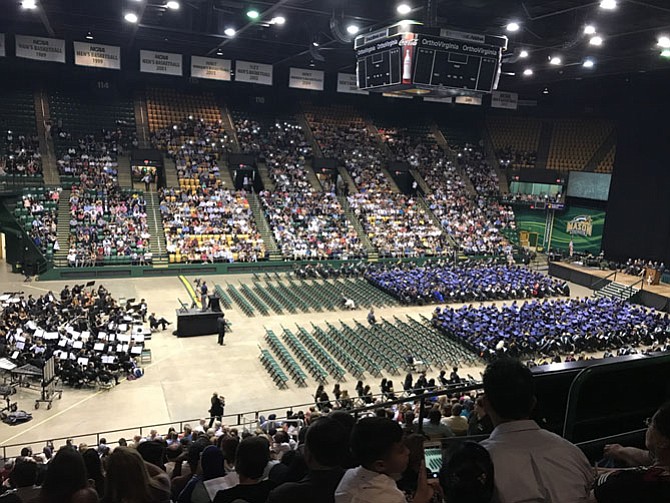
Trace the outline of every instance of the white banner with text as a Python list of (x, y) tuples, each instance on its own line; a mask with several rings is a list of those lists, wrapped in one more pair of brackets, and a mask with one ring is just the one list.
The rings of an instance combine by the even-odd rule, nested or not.
[(231, 81), (231, 68), (232, 64), (231, 60), (212, 58), (197, 56), (191, 56), (191, 76), (197, 78), (210, 79), (224, 81)]
[(75, 65), (100, 68), (121, 70), (121, 60), (120, 47), (84, 42), (74, 42), (74, 47)]
[(482, 100), (481, 96), (456, 96), (454, 101), (458, 104), (462, 104), (480, 106), (482, 105)]
[(65, 63), (65, 40), (39, 37), (16, 35), (16, 57), (44, 61)]
[(491, 108), (498, 108), (514, 110), (518, 108), (518, 93), (509, 92), (493, 91), (492, 93)]
[(244, 82), (266, 85), (272, 85), (273, 81), (273, 69), (272, 65), (245, 61), (236, 61), (235, 66), (235, 81)]
[(365, 95), (369, 94), (368, 91), (365, 91), (358, 88), (356, 74), (338, 73), (337, 76), (337, 92), (342, 93), (357, 94), (361, 94)]
[(158, 74), (182, 76), (183, 74), (182, 63), (182, 54), (168, 53), (154, 51), (140, 50), (140, 71), (146, 73), (154, 73)]
[(324, 91), (324, 72), (320, 70), (314, 70), (297, 68), (291, 67), (289, 75), (289, 87), (291, 88), (309, 90)]

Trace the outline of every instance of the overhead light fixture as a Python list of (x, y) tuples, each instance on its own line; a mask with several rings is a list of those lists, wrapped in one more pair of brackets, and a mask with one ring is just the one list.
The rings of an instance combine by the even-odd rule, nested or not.
[(233, 28), (231, 27), (224, 29), (224, 34), (229, 37), (231, 37), (235, 36), (236, 32), (237, 31)]
[(398, 5), (396, 9), (399, 14), (404, 15), (410, 13), (412, 9), (411, 6), (405, 3), (402, 3)]
[(530, 55), (529, 54), (527, 50), (523, 50), (519, 53), (519, 57), (522, 58), (526, 58)]
[(545, 95), (549, 94), (549, 89), (546, 87), (545, 87), (542, 92), (542, 94), (546, 94)]
[(663, 49), (665, 50), (661, 51), (660, 55), (665, 58), (670, 58), (670, 49)]
[(595, 46), (601, 46), (603, 42), (603, 41), (602, 37), (595, 35), (597, 36), (593, 36), (589, 41), (589, 44)]
[(171, 0), (166, 3), (166, 7), (171, 10), (179, 10), (180, 8), (180, 4), (178, 1), (174, 0)]
[(527, 68), (523, 71), (523, 75), (526, 76), (532, 76), (534, 73), (532, 69), (531, 68)]
[(247, 11), (246, 15), (251, 19), (258, 19), (260, 16), (260, 14), (258, 10), (255, 9), (251, 9)]
[(584, 34), (589, 35), (593, 35), (596, 33), (596, 29), (595, 26), (591, 25), (586, 25), (584, 28)]
[(600, 7), (605, 10), (613, 10), (617, 8), (617, 1), (615, 0), (602, 0), (600, 3)]
[(217, 56), (222, 56), (223, 54), (223, 53), (222, 49), (218, 49), (216, 53)]
[(660, 36), (658, 39), (658, 46), (664, 49), (670, 49), (670, 37), (666, 36)]
[(511, 23), (507, 24), (506, 29), (509, 32), (517, 32), (520, 28), (520, 27), (519, 23), (515, 22), (509, 22)]
[(351, 24), (349, 25), (348, 25), (346, 29), (347, 31), (350, 35), (354, 35), (358, 33), (359, 31), (359, 27), (355, 25)]
[(583, 62), (582, 66), (585, 68), (592, 68), (595, 66), (595, 62), (591, 59), (587, 59)]
[(133, 23), (137, 23), (138, 21), (138, 17), (135, 13), (131, 12), (129, 12), (124, 15), (124, 19), (128, 22)]
[(22, 8), (28, 10), (32, 10), (37, 8), (36, 0), (22, 0), (21, 5)]
[(93, 37), (91, 32), (89, 31), (85, 37), (88, 40), (93, 40), (94, 37)]
[(554, 56), (550, 58), (550, 64), (556, 66), (560, 65), (562, 64), (562, 60), (561, 58), (557, 56)]
[(277, 17), (273, 17), (270, 22), (272, 24), (280, 25), (284, 25), (286, 21), (285, 17), (281, 16), (275, 16)]

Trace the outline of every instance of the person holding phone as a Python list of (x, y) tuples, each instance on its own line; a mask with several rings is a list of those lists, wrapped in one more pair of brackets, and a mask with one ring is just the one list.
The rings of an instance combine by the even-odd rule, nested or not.
[[(408, 501), (414, 501), (414, 496), (418, 488), (419, 472), (423, 466), (429, 485), (436, 489), (430, 502), (433, 503), (442, 503), (441, 491), (439, 489), (439, 485), (432, 483), (430, 479), (434, 479), (438, 477), (441, 464), (441, 442), (434, 442), (426, 441), (424, 436), (419, 434), (412, 434), (404, 437), (404, 443), (409, 451), (409, 460), (407, 468), (403, 473), (400, 479), (397, 483), (398, 488), (404, 493)], [(436, 454), (439, 459), (439, 465), (434, 467), (436, 470), (430, 468), (431, 462), (435, 461)]]

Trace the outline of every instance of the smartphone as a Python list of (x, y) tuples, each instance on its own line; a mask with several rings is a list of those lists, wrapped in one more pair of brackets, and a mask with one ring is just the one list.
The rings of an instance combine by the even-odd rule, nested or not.
[(437, 478), (442, 467), (443, 461), (442, 445), (440, 441), (426, 441), (424, 444), (424, 450), (425, 464), (428, 478)]

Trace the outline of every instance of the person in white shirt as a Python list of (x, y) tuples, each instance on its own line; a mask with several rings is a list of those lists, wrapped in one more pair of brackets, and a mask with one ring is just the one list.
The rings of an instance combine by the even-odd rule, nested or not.
[[(403, 433), (401, 427), (390, 419), (378, 417), (369, 417), (359, 421), (352, 430), (350, 447), (353, 454), (360, 463), (358, 467), (347, 470), (335, 491), (335, 503), (406, 503), (405, 494), (398, 489), (395, 480), (406, 470), (409, 460), (409, 451), (402, 440)], [(433, 488), (428, 485), (424, 461), (419, 471), (418, 487), (412, 503), (427, 503), (433, 498)]]
[(529, 419), (536, 402), (531, 371), (517, 360), (502, 357), (488, 365), (483, 378), (484, 392), (484, 406), (495, 427), (490, 438), (480, 443), (489, 451), (495, 470), (495, 503), (508, 503), (525, 501), (555, 503), (577, 503), (589, 501), (590, 490), (595, 478), (595, 473), (583, 452), (573, 444), (553, 433), (541, 429), (535, 421)]

